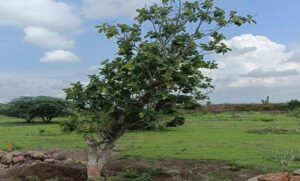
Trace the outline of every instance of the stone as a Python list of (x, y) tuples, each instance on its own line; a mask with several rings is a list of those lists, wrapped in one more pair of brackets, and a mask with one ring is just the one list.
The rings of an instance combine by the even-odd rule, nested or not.
[(87, 165), (87, 161), (76, 160), (76, 164), (78, 164)]
[(182, 173), (178, 170), (167, 170), (165, 173), (171, 176), (176, 176), (181, 174)]
[(5, 151), (1, 150), (0, 151), (0, 160), (5, 153)]
[(53, 155), (53, 158), (57, 159), (55, 160), (63, 161), (67, 159), (65, 155), (57, 153)]
[(25, 154), (27, 155), (34, 159), (43, 160), (47, 157), (46, 156), (44, 153), (37, 151), (29, 151)]
[(65, 160), (64, 163), (68, 164), (72, 164), (76, 162), (75, 161), (69, 158)]
[(25, 158), (24, 157), (20, 155), (21, 156), (14, 156), (12, 159), (13, 164), (21, 164), (25, 162)]
[(294, 171), (293, 174), (296, 175), (300, 175), (300, 169), (298, 169)]
[(8, 165), (0, 164), (0, 170), (3, 170), (8, 168)]
[(10, 165), (13, 161), (13, 156), (14, 158), (13, 152), (5, 154), (4, 154), (1, 159), (0, 162), (1, 163), (5, 165)]
[(258, 181), (289, 181), (289, 173), (287, 172), (281, 172), (279, 173), (271, 173), (258, 178)]
[(10, 153), (14, 156), (18, 156), (22, 155), (22, 152), (20, 151), (15, 151)]
[(258, 178), (262, 177), (264, 175), (260, 175), (258, 176), (257, 176), (253, 178), (248, 179), (247, 181), (258, 181)]
[(298, 175), (293, 175), (292, 177), (291, 175), (290, 181), (300, 181), (300, 176)]
[(47, 163), (55, 163), (55, 159), (48, 158), (50, 159), (45, 159), (44, 162)]

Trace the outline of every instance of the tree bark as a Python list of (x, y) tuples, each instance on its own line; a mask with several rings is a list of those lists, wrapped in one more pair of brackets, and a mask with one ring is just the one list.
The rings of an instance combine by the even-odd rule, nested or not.
[(100, 146), (94, 145), (89, 145), (88, 159), (87, 170), (88, 179), (91, 180), (95, 180), (100, 178), (101, 176), (101, 172), (104, 166), (105, 166), (113, 151), (114, 146), (114, 142), (109, 143), (105, 144), (103, 148), (98, 147)]

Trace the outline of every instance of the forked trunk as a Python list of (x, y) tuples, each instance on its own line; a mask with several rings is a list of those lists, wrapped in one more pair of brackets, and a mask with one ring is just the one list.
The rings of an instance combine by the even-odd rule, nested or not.
[(88, 179), (91, 180), (95, 180), (100, 178), (101, 176), (101, 172), (103, 168), (107, 162), (113, 151), (114, 143), (107, 143), (102, 150), (99, 146), (95, 145), (90, 145), (89, 147), (88, 158), (87, 171)]

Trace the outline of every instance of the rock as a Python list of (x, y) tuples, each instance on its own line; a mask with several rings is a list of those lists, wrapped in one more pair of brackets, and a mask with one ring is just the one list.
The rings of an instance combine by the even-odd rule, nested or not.
[(293, 174), (296, 175), (300, 175), (300, 169), (298, 169), (294, 171)]
[(76, 160), (76, 164), (78, 164), (87, 165), (87, 161)]
[(29, 151), (25, 154), (27, 155), (34, 159), (43, 160), (47, 157), (46, 156), (44, 153), (37, 151)]
[(55, 159), (45, 159), (44, 162), (47, 163), (55, 163)]
[(18, 156), (22, 155), (22, 152), (20, 151), (15, 151), (10, 153), (14, 156)]
[(182, 173), (178, 170), (167, 170), (165, 173), (171, 176), (176, 176), (181, 174)]
[(300, 181), (300, 176), (296, 175), (292, 176), (291, 175), (290, 181)]
[(247, 181), (258, 181), (258, 178), (262, 177), (264, 175), (260, 175), (258, 176), (257, 176), (253, 178), (248, 179)]
[(14, 156), (12, 159), (13, 164), (21, 164), (25, 162), (25, 158), (24, 157), (20, 155), (21, 156)]
[(74, 160), (73, 160), (69, 158), (65, 160), (64, 163), (69, 164), (75, 163)]
[(8, 168), (8, 165), (0, 164), (0, 170), (4, 170), (4, 169)]
[(289, 173), (285, 172), (280, 172), (282, 173), (271, 173), (258, 178), (258, 181), (289, 181)]
[(3, 150), (0, 150), (0, 160), (5, 153)]
[(63, 161), (67, 159), (65, 155), (56, 153), (56, 154), (53, 155), (53, 158), (60, 161)]
[(13, 152), (5, 154), (4, 154), (1, 159), (0, 162), (1, 163), (5, 165), (10, 165), (13, 161), (13, 156), (14, 156)]

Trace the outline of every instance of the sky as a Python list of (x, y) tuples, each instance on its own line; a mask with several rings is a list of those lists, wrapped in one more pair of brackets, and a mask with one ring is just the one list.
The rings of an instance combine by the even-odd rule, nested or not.
[[(32, 96), (45, 95), (59, 97), (64, 97), (63, 89), (67, 87), (72, 83), (79, 81), (87, 82), (87, 75), (96, 73), (101, 61), (113, 58), (117, 49), (113, 41), (107, 39), (94, 28), (97, 24), (105, 22), (116, 23), (129, 23), (135, 14), (136, 9), (157, 0), (47, 0), (0, 0), (0, 102), (6, 102), (20, 96)], [(208, 58), (214, 59), (219, 63), (219, 70), (205, 72), (214, 79), (215, 89), (210, 95), (212, 103), (258, 103), (270, 95), (270, 102), (285, 102), (291, 99), (300, 99), (300, 19), (299, 14), (300, 0), (216, 0), (216, 5), (227, 10), (236, 9), (241, 15), (252, 14), (257, 22), (257, 25), (247, 25), (240, 28), (230, 27), (223, 30), (227, 38), (226, 43), (233, 51), (225, 55), (214, 55)]]

